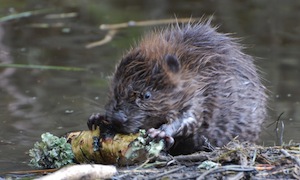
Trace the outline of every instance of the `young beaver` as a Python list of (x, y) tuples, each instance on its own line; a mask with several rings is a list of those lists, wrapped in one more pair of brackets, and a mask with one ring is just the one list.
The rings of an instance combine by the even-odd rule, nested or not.
[[(251, 57), (241, 51), (241, 45), (227, 35), (216, 32), (216, 28), (210, 27), (210, 20), (207, 21), (194, 24), (188, 24), (181, 27), (177, 26), (166, 29), (160, 32), (154, 32), (146, 36), (137, 47), (133, 48), (125, 55), (117, 66), (111, 82), (111, 90), (109, 100), (106, 106), (106, 120), (117, 133), (136, 133), (140, 129), (147, 129), (151, 138), (165, 138), (171, 147), (169, 151), (172, 155), (180, 154), (186, 154), (205, 149), (205, 140), (209, 141), (212, 146), (223, 146), (237, 136), (240, 141), (248, 141), (253, 142), (258, 139), (262, 123), (266, 116), (266, 98), (265, 89), (261, 82)], [(93, 124), (97, 117), (92, 116), (87, 124)]]

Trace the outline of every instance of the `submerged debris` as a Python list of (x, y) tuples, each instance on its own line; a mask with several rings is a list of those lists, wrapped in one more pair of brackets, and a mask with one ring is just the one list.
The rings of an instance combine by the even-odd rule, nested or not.
[[(164, 179), (222, 179), (226, 178), (239, 179), (247, 179), (251, 178), (258, 179), (300, 179), (300, 143), (290, 144), (281, 146), (265, 147), (245, 142), (241, 143), (235, 139), (222, 148), (215, 148), (209, 152), (203, 151), (189, 155), (171, 156), (161, 152), (163, 145), (159, 142), (150, 144), (144, 131), (134, 135), (120, 135), (116, 134), (111, 136), (107, 134), (103, 138), (99, 137), (99, 130), (94, 131), (82, 131), (69, 133), (67, 140), (71, 143), (75, 158), (80, 163), (92, 163), (111, 164), (118, 165), (118, 174), (114, 175), (113, 179), (155, 179), (159, 178)], [(36, 144), (37, 147), (48, 147), (49, 144), (54, 145), (52, 141), (48, 142), (51, 137), (48, 134), (44, 135), (42, 144)], [(38, 163), (40, 159), (44, 159), (40, 154), (41, 150), (31, 150), (30, 154), (40, 158), (31, 163)], [(66, 141), (56, 138), (55, 142), (60, 142), (59, 147), (65, 146)], [(42, 164), (44, 168), (53, 168), (48, 165), (54, 163), (48, 159), (46, 165)], [(61, 156), (68, 151), (53, 154)], [(49, 148), (45, 157), (51, 156)]]
[[(247, 179), (251, 178), (258, 179), (300, 179), (300, 143), (281, 146), (267, 147), (260, 146), (248, 143), (241, 143), (235, 140), (221, 148), (217, 148), (211, 152), (201, 152), (188, 155), (162, 157), (152, 164), (148, 164), (148, 168), (135, 167), (131, 170), (125, 169), (119, 169), (119, 174), (114, 177), (117, 179), (125, 179), (129, 178), (144, 179), (154, 179), (158, 178), (165, 179), (165, 178), (172, 179), (222, 179), (226, 178), (241, 179)], [(203, 166), (203, 162), (208, 162), (216, 166), (207, 169), (205, 168), (199, 168), (199, 164)], [(172, 164), (159, 169), (163, 161), (165, 165)]]

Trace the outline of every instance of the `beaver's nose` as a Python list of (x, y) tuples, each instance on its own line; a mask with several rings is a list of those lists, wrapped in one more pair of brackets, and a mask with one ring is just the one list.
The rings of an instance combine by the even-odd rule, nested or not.
[(128, 119), (126, 114), (122, 111), (118, 111), (113, 113), (112, 112), (111, 116), (107, 116), (108, 121), (109, 121), (113, 124), (120, 125), (124, 124), (127, 120)]

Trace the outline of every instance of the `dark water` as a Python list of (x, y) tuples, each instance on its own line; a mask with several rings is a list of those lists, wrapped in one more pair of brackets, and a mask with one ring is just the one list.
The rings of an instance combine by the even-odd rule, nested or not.
[[(60, 1), (42, 1), (33, 0), (22, 1), (12, 0), (8, 1), (0, 0), (0, 17), (6, 16), (11, 13), (53, 8), (50, 13), (36, 15), (29, 18), (22, 18), (0, 23), (0, 63), (45, 65), (83, 68), (87, 71), (72, 71), (17, 68), (0, 68), (0, 172), (29, 169), (27, 165), (28, 158), (27, 151), (32, 147), (34, 142), (40, 140), (40, 135), (47, 131), (59, 136), (70, 131), (87, 129), (86, 120), (92, 112), (103, 112), (107, 89), (107, 83), (106, 78), (112, 73), (115, 63), (130, 45), (151, 27), (122, 29), (109, 44), (86, 50), (85, 45), (103, 38), (106, 32), (98, 29), (99, 25), (105, 23), (119, 23), (131, 20), (143, 20), (179, 17), (198, 17), (215, 14), (213, 24), (220, 25), (219, 31), (232, 33), (236, 37), (243, 37), (243, 42), (248, 47), (247, 52), (257, 58), (256, 62), (263, 72), (264, 82), (270, 92), (270, 117), (264, 126), (264, 131), (262, 135), (262, 143), (271, 144), (276, 143), (276, 137), (274, 131), (275, 126), (266, 126), (272, 122), (283, 112), (284, 132), (283, 140), (286, 144), (291, 140), (300, 142), (300, 10), (300, 1), (268, 1), (264, 0), (243, 2), (239, 1), (219, 0), (193, 1), (156, 0), (146, 1), (118, 1), (114, 0), (98, 1), (94, 0)], [(75, 13), (74, 17), (56, 18), (48, 14)], [(42, 23), (48, 24), (49, 27), (36, 27)]]

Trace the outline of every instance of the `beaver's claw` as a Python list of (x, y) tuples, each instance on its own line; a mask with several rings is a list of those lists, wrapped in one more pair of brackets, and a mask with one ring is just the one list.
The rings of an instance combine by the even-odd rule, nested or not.
[(165, 143), (166, 149), (167, 150), (171, 148), (173, 146), (174, 142), (174, 138), (171, 136), (167, 135), (165, 131), (158, 129), (152, 128), (148, 130), (147, 133), (149, 137), (156, 140), (160, 140), (163, 139)]
[(97, 114), (93, 114), (88, 118), (87, 125), (90, 131), (91, 130), (95, 129), (100, 126), (103, 120), (105, 119), (104, 116), (99, 113), (95, 113)]

